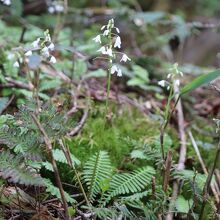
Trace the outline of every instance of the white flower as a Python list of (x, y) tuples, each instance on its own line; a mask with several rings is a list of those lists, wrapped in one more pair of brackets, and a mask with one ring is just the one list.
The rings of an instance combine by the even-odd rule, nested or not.
[(118, 68), (117, 75), (117, 76), (121, 77), (122, 76), (122, 72), (120, 68)]
[(11, 0), (0, 0), (4, 3), (3, 4), (7, 5), (11, 5)]
[(47, 33), (45, 39), (46, 41), (51, 42), (51, 38), (49, 33)]
[(18, 68), (19, 66), (19, 64), (17, 60), (13, 65), (13, 67), (14, 67)]
[(164, 80), (162, 80), (158, 82), (158, 85), (162, 86), (160, 87), (165, 87), (166, 83), (166, 81)]
[(33, 47), (36, 48), (39, 46), (40, 38), (37, 38), (37, 40), (35, 40), (32, 44)]
[(105, 36), (107, 36), (109, 34), (109, 30), (108, 29), (104, 31), (103, 34)]
[(117, 33), (121, 33), (120, 32), (119, 28), (115, 27), (115, 28), (117, 32)]
[(175, 85), (179, 86), (180, 84), (180, 80), (178, 79), (174, 81)]
[(56, 58), (53, 56), (52, 55), (49, 62), (52, 63), (56, 63)]
[(104, 30), (106, 26), (107, 25), (105, 25), (101, 27), (101, 30)]
[(55, 8), (52, 6), (51, 5), (48, 9), (48, 12), (52, 14), (55, 12)]
[(118, 35), (117, 37), (114, 45), (115, 49), (116, 47), (121, 48), (121, 39)]
[(124, 61), (125, 63), (127, 60), (131, 61), (131, 59), (125, 54), (124, 53), (120, 61), (120, 62)]
[(48, 47), (49, 50), (53, 51), (55, 47), (53, 43), (50, 43), (50, 45)]
[(50, 53), (49, 55), (49, 49), (46, 47), (45, 46), (42, 50), (42, 55), (46, 57), (49, 57)]
[(167, 79), (171, 78), (171, 74), (172, 75), (170, 72), (167, 76)]
[(112, 57), (113, 56), (112, 51), (112, 49), (111, 48), (107, 48), (106, 53), (108, 55)]
[(118, 69), (116, 65), (113, 65), (111, 68), (111, 74), (115, 74), (113, 73), (118, 72)]
[(25, 55), (26, 56), (31, 56), (32, 55), (32, 51), (30, 50), (26, 52)]
[(63, 12), (64, 10), (64, 6), (62, 5), (57, 4), (56, 6), (55, 4), (55, 10), (58, 12)]
[(122, 76), (122, 72), (120, 68), (119, 68), (115, 65), (114, 64), (111, 68), (110, 73), (111, 71), (111, 74), (117, 73), (117, 76), (121, 77)]
[(101, 43), (101, 39), (100, 35), (98, 35), (94, 38), (93, 39), (94, 41), (98, 43), (98, 42)]
[(98, 51), (97, 49), (97, 52), (101, 52), (102, 54), (106, 54), (106, 49), (103, 45)]

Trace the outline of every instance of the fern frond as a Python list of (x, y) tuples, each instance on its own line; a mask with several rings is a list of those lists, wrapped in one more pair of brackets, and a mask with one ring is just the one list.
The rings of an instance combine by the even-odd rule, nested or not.
[[(54, 159), (58, 162), (68, 164), (65, 156), (63, 152), (64, 151), (62, 151), (59, 149), (54, 149), (56, 150), (52, 150)], [(48, 161), (44, 161), (46, 162), (41, 162), (40, 165), (44, 167), (48, 170), (54, 172), (52, 164)], [(72, 154), (70, 155), (73, 163), (75, 166), (75, 164), (78, 165), (80, 164), (80, 161)]]
[(145, 191), (141, 192), (135, 193), (129, 196), (127, 196), (121, 197), (122, 200), (129, 201), (138, 201), (149, 195), (151, 193), (148, 191)]
[(152, 167), (148, 166), (147, 167), (141, 168), (131, 173), (126, 173), (118, 174), (114, 175), (110, 183), (110, 187), (108, 191), (107, 192), (104, 204), (108, 203), (113, 197), (120, 195), (126, 194), (139, 192), (145, 188), (146, 188), (147, 184), (149, 184), (151, 180), (153, 175), (155, 175), (155, 171)]
[(109, 179), (111, 177), (112, 173), (112, 169), (110, 159), (108, 154), (104, 151), (100, 151), (91, 157), (87, 163), (85, 164), (83, 172), (83, 179), (87, 186), (89, 191), (88, 198), (92, 201), (93, 201), (96, 195), (101, 192), (101, 183), (105, 180)]
[[(58, 149), (54, 149), (53, 152), (53, 156), (56, 161), (59, 162), (67, 164), (67, 161), (65, 156), (62, 150)], [(80, 160), (79, 160), (72, 154), (70, 154), (71, 159), (74, 165), (78, 165), (80, 164)]]
[[(53, 185), (53, 183), (48, 179), (44, 178), (43, 180), (46, 187), (46, 192), (50, 193), (51, 195), (56, 197), (61, 200), (61, 197), (59, 189)], [(71, 197), (67, 192), (64, 192), (64, 195), (67, 202), (72, 203), (76, 203), (76, 200)]]
[(2, 178), (6, 179), (10, 182), (22, 184), (27, 185), (43, 186), (44, 185), (41, 177), (36, 174), (33, 169), (32, 169), (24, 164), (24, 158), (11, 154), (9, 151), (2, 151), (0, 155), (0, 174)]

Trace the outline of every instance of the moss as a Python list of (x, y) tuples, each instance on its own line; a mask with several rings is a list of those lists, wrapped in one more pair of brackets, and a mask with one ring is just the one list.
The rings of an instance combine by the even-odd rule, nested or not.
[(111, 158), (113, 165), (117, 167), (121, 167), (126, 159), (126, 156), (128, 156), (133, 148), (127, 143), (126, 138), (130, 137), (129, 138), (137, 140), (144, 140), (148, 137), (155, 136), (155, 134), (159, 134), (159, 124), (145, 116), (136, 109), (129, 106), (125, 105), (118, 110), (118, 106), (114, 105), (111, 106), (112, 110), (114, 113), (111, 122), (106, 122), (105, 117), (103, 113), (103, 105), (97, 105), (92, 107), (93, 108), (80, 135), (68, 142), (72, 153), (78, 157), (84, 163), (92, 155), (99, 150), (106, 150), (109, 154)]

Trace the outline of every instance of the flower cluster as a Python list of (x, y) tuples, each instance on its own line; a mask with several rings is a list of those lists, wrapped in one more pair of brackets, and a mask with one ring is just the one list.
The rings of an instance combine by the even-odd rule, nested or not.
[(121, 47), (121, 39), (119, 35), (120, 31), (114, 24), (114, 20), (112, 19), (111, 18), (108, 22), (108, 24), (101, 27), (101, 31), (103, 31), (103, 33), (98, 35), (94, 38), (92, 39), (97, 43), (103, 44), (102, 43), (104, 40), (104, 38), (107, 38), (108, 44), (104, 45), (102, 45), (100, 49), (97, 50), (97, 52), (99, 52), (102, 54), (107, 56), (111, 64), (110, 70), (111, 74), (117, 73), (117, 76), (122, 76), (122, 72), (118, 65), (112, 62), (115, 61), (119, 54), (120, 58), (120, 62), (124, 62), (131, 61), (131, 59), (124, 53), (116, 51), (116, 48), (120, 49)]
[(2, 3), (8, 6), (11, 5), (11, 0), (1, 0)]
[(159, 85), (162, 87), (167, 87), (167, 91), (168, 89), (169, 91), (171, 84), (168, 80), (172, 80), (172, 81), (175, 85), (179, 86), (180, 84), (179, 76), (182, 77), (183, 75), (183, 74), (178, 68), (178, 63), (174, 63), (172, 67), (170, 68), (169, 69), (169, 74), (167, 76), (167, 80), (162, 80), (158, 82), (158, 86)]
[(54, 1), (52, 2), (51, 2), (48, 8), (48, 12), (52, 14), (57, 13), (62, 13), (64, 11), (64, 7), (63, 2), (59, 1)]
[(33, 55), (34, 52), (38, 52), (39, 50), (40, 54), (41, 60), (49, 61), (51, 63), (56, 63), (56, 59), (51, 53), (55, 48), (55, 46), (51, 40), (51, 38), (48, 30), (44, 32), (44, 38), (38, 38), (30, 45), (33, 45), (29, 48), (19, 52), (17, 50), (15, 53), (11, 53), (11, 51), (8, 55), (8, 59), (11, 60), (15, 58), (16, 58), (16, 62), (12, 65), (17, 68), (21, 65), (19, 64), (24, 62), (28, 63), (29, 62), (29, 58)]

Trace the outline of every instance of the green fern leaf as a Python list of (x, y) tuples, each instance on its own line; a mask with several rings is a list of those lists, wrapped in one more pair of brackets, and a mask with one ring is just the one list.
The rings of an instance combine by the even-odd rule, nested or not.
[(100, 151), (90, 158), (89, 161), (85, 164), (83, 172), (83, 179), (87, 186), (89, 191), (88, 198), (92, 201), (93, 201), (96, 195), (101, 192), (102, 188), (101, 186), (105, 180), (107, 180), (111, 177), (112, 173), (112, 169), (111, 164), (109, 157), (109, 155), (104, 151)]
[(34, 170), (30, 167), (26, 166), (24, 162), (24, 158), (11, 154), (9, 151), (2, 151), (0, 155), (0, 174), (2, 178), (6, 179), (10, 182), (22, 184), (29, 186), (29, 185), (42, 186), (44, 185), (41, 177), (34, 172)]
[[(54, 149), (56, 150), (53, 150), (53, 156), (56, 161), (67, 164), (67, 161), (65, 156), (62, 150), (58, 149)], [(73, 164), (79, 165), (80, 163), (80, 162), (73, 154), (69, 155), (71, 156), (71, 161), (72, 159)]]
[[(56, 197), (61, 200), (61, 197), (59, 189), (53, 185), (53, 183), (48, 179), (44, 178), (43, 180), (46, 187), (46, 192), (50, 193), (51, 195)], [(76, 203), (76, 200), (71, 197), (67, 192), (64, 192), (64, 195), (67, 202), (72, 203)]]
[(118, 174), (114, 175), (110, 183), (110, 187), (106, 195), (106, 197), (103, 204), (105, 204), (109, 202), (113, 197), (120, 195), (132, 193), (140, 192), (149, 184), (151, 180), (153, 175), (155, 175), (155, 171), (152, 167), (148, 166), (147, 167), (141, 168), (131, 173), (126, 173)]

